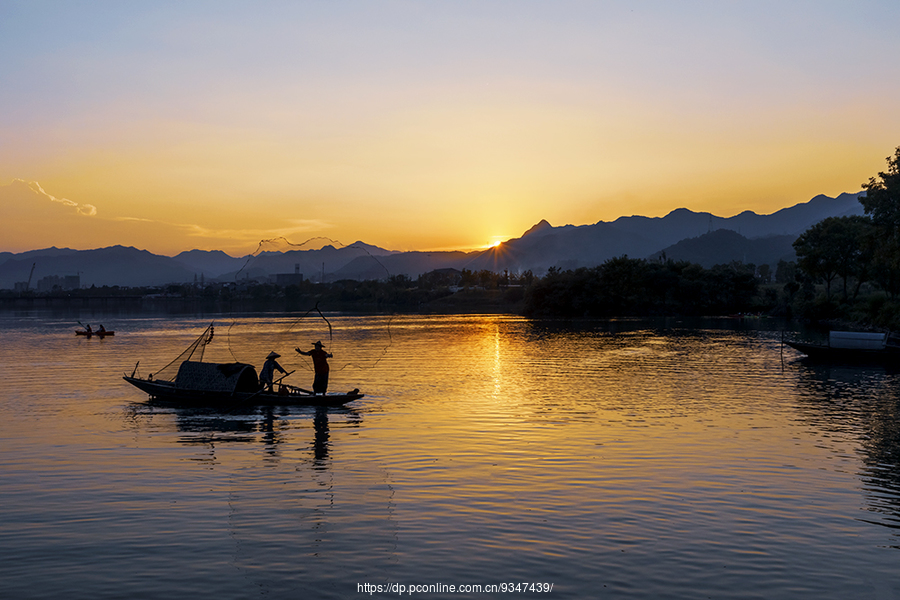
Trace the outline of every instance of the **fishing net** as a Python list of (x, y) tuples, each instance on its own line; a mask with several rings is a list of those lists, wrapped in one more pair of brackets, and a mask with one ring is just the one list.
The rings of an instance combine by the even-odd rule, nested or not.
[[(279, 353), (286, 369), (313, 372), (312, 361), (293, 350), (309, 351), (317, 341), (335, 355), (331, 365), (331, 371), (358, 368), (372, 368), (383, 358), (392, 343), (390, 319), (381, 322), (381, 330), (377, 332), (362, 332), (357, 328), (349, 332), (340, 319), (333, 325), (330, 317), (335, 318), (334, 312), (326, 316), (327, 307), (321, 310), (318, 300), (313, 297), (302, 309), (295, 305), (291, 310), (291, 316), (269, 321), (265, 318), (249, 318), (233, 314), (229, 316), (231, 323), (223, 333), (231, 360), (259, 365), (265, 355), (272, 351)], [(329, 285), (333, 284), (335, 264), (331, 262), (333, 253), (350, 251), (352, 256), (370, 263), (370, 275), (374, 278), (390, 278), (391, 274), (378, 257), (370, 252), (371, 247), (359, 243), (348, 246), (336, 240), (325, 237), (315, 237), (298, 244), (281, 237), (262, 240), (235, 276), (235, 282), (256, 278), (262, 273), (260, 260), (268, 261), (270, 273), (274, 261), (280, 261), (284, 267), (294, 263), (298, 272), (301, 262), (306, 276), (299, 275), (300, 280)], [(321, 263), (321, 270), (312, 269), (313, 260), (308, 257), (307, 252), (325, 250), (324, 254), (317, 254), (316, 267)], [(364, 348), (359, 347), (359, 336), (363, 336), (369, 344)], [(377, 292), (373, 286), (372, 304), (377, 304)], [(265, 340), (265, 346), (259, 346), (260, 340)]]
[[(283, 237), (261, 240), (258, 244), (257, 249), (247, 257), (246, 262), (235, 275), (235, 281), (245, 278), (251, 278), (258, 275), (257, 260), (261, 257), (282, 255), (322, 249), (329, 246), (335, 249), (356, 249), (369, 254), (367, 249), (353, 245), (347, 246), (339, 241), (320, 236), (309, 239), (299, 244), (293, 243)], [(323, 273), (307, 273), (307, 279), (325, 281), (324, 264)]]
[(155, 373), (151, 375), (151, 378), (161, 381), (175, 382), (181, 365), (186, 361), (194, 361), (199, 362), (203, 360), (203, 356), (207, 345), (211, 343), (214, 337), (214, 327), (211, 323), (202, 334), (178, 356), (170, 363)]
[[(179, 370), (185, 362), (200, 363), (205, 360), (217, 364), (238, 364), (250, 365), (260, 372), (268, 355), (275, 352), (277, 361), (288, 374), (276, 373), (276, 377), (297, 373), (293, 381), (312, 381), (314, 370), (312, 359), (306, 354), (318, 342), (322, 343), (326, 351), (334, 355), (328, 360), (332, 373), (375, 368), (387, 353), (392, 341), (391, 316), (379, 316), (368, 319), (364, 323), (336, 312), (327, 312), (319, 307), (318, 290), (313, 288), (304, 299), (310, 303), (301, 309), (297, 306), (284, 311), (255, 310), (250, 302), (246, 310), (239, 308), (228, 313), (227, 320), (208, 327), (182, 352), (168, 364), (151, 375), (152, 379), (177, 383)], [(303, 251), (329, 246), (328, 252), (343, 245), (328, 238), (315, 238), (301, 244), (293, 244), (282, 238), (271, 240), (263, 240), (235, 276), (235, 285), (247, 279), (257, 279), (255, 260), (265, 257), (271, 263), (271, 258), (282, 259), (284, 254), (295, 252), (284, 261), (302, 261)], [(355, 252), (370, 257), (386, 275), (391, 276), (378, 259), (370, 254), (366, 248), (353, 246)], [(275, 286), (266, 287), (262, 274), (258, 288), (252, 284), (243, 288), (252, 294), (254, 289), (270, 292)], [(321, 285), (325, 278), (324, 271), (314, 285)]]

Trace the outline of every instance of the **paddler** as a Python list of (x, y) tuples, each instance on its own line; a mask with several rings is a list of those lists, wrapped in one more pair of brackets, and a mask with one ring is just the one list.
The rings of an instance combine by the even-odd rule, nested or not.
[(282, 373), (286, 374), (286, 372), (277, 361), (276, 359), (281, 357), (281, 355), (273, 351), (267, 355), (266, 360), (260, 372), (259, 378), (261, 386), (267, 388), (269, 392), (273, 392), (274, 373), (276, 369)]
[(299, 354), (312, 357), (314, 368), (315, 378), (314, 376), (313, 391), (317, 394), (326, 394), (328, 383), (329, 365), (326, 359), (334, 357), (331, 353), (326, 352), (321, 341), (313, 343), (314, 349), (309, 351), (303, 351), (298, 348), (295, 349)]

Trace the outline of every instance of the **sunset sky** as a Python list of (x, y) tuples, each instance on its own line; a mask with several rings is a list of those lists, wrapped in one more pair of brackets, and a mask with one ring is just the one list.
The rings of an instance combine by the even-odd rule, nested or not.
[(900, 1), (870, 1), (472, 1), (101, 2), (0, 0), (0, 251), (18, 252), (52, 246), (86, 249), (121, 244), (170, 255), (192, 248), (224, 250), (236, 256), (254, 252), (260, 240), (281, 237), (295, 244), (320, 236), (346, 244), (359, 240), (394, 250), (472, 249), (519, 235), (543, 218), (555, 225), (593, 223), (626, 215), (662, 216), (679, 206), (727, 217), (749, 209), (764, 215), (822, 194), (856, 193), (900, 143)]

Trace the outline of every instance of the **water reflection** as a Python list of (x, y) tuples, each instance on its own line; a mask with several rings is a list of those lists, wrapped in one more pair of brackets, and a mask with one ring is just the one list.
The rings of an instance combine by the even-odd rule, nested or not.
[[(403, 316), (391, 321), (391, 346), (376, 342), (385, 320), (347, 316), (333, 319), (340, 356), (374, 367), (335, 369), (335, 376), (368, 392), (365, 399), (344, 410), (291, 407), (226, 411), (150, 405), (117, 377), (139, 359), (165, 364), (206, 319), (186, 319), (176, 324), (135, 320), (113, 344), (75, 344), (68, 325), (48, 333), (45, 323), (2, 332), (0, 370), (4, 369), (0, 511), (8, 532), (0, 538), (0, 578), (15, 597), (61, 597), (74, 588), (94, 597), (142, 596), (151, 580), (157, 596), (344, 598), (357, 593), (356, 582), (493, 582), (502, 577), (556, 582), (562, 597), (590, 597), (600, 590), (615, 598), (886, 597), (900, 586), (895, 564), (900, 503), (897, 374), (880, 369), (817, 367), (781, 358), (780, 327), (720, 320), (698, 325), (683, 321), (539, 322), (496, 316)], [(273, 330), (289, 328), (296, 318), (251, 318), (240, 323), (265, 335), (246, 354), (265, 357)], [(53, 380), (18, 367), (35, 355), (52, 362)]]
[(148, 402), (146, 406), (152, 411), (144, 415), (174, 415), (174, 430), (180, 434), (176, 442), (181, 445), (207, 447), (210, 452), (210, 459), (214, 459), (217, 446), (236, 444), (260, 444), (267, 459), (282, 457), (282, 448), (287, 445), (295, 445), (299, 423), (311, 419), (313, 424), (312, 438), (308, 444), (312, 468), (318, 470), (328, 468), (331, 445), (331, 419), (340, 417), (341, 427), (358, 428), (362, 423), (362, 414), (351, 407), (278, 407), (267, 406), (247, 412), (236, 413), (232, 410), (223, 410), (205, 407), (189, 407), (173, 405), (169, 403)]
[[(355, 454), (352, 469), (343, 464), (335, 465), (335, 456), (348, 455), (334, 446), (348, 440), (347, 434), (363, 426), (363, 414), (354, 407), (266, 407), (238, 412), (143, 402), (134, 409), (139, 429), (170, 445), (195, 448), (198, 452), (186, 460), (217, 472), (217, 481), (226, 481), (227, 520), (224, 524), (233, 547), (231, 565), (265, 594), (271, 593), (283, 597), (343, 597), (321, 595), (317, 582), (326, 574), (336, 580), (348, 568), (339, 561), (326, 563), (364, 546), (382, 549), (382, 555), (368, 561), (366, 566), (392, 561), (397, 545), (395, 523), (392, 516), (394, 492), (389, 475), (382, 465), (369, 463)], [(217, 493), (201, 490), (193, 501), (197, 507), (215, 506)], [(351, 518), (343, 513), (347, 506), (355, 507)], [(346, 474), (360, 468), (350, 483)]]
[[(799, 406), (806, 421), (828, 435), (852, 439), (864, 464), (859, 474), (869, 514), (859, 520), (900, 530), (900, 391), (900, 372), (892, 367), (830, 364), (801, 359), (796, 362)], [(894, 536), (900, 539), (900, 531)]]

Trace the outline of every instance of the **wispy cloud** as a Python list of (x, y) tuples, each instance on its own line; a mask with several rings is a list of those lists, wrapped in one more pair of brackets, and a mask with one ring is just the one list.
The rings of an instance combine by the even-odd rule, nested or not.
[(284, 221), (285, 225), (281, 227), (271, 228), (264, 228), (236, 229), (228, 228), (218, 229), (190, 223), (181, 223), (126, 216), (119, 216), (110, 220), (125, 222), (135, 222), (160, 225), (181, 230), (186, 236), (211, 240), (228, 240), (234, 242), (256, 243), (265, 239), (282, 237), (288, 239), (294, 236), (323, 231), (333, 227), (331, 223), (320, 220), (312, 220), (290, 219)]
[(332, 225), (328, 222), (317, 220), (287, 220), (285, 226), (268, 229), (218, 229), (205, 227), (197, 225), (178, 225), (186, 230), (188, 234), (195, 237), (221, 239), (260, 240), (275, 237), (289, 238), (293, 235), (311, 232), (318, 232), (329, 229)]
[(62, 245), (79, 248), (118, 244), (136, 245), (156, 252), (175, 253), (192, 248), (221, 250), (248, 254), (266, 240), (285, 238), (287, 246), (293, 247), (312, 237), (334, 232), (335, 224), (329, 220), (280, 218), (245, 220), (244, 227), (222, 220), (218, 214), (215, 220), (160, 211), (146, 216), (128, 203), (124, 208), (124, 214), (117, 212), (116, 207), (105, 204), (99, 215), (96, 205), (77, 202), (50, 194), (38, 182), (17, 178), (7, 185), (0, 185), (0, 207), (5, 218), (0, 220), (0, 240), (4, 250), (26, 250), (53, 245)]
[(85, 216), (97, 216), (97, 209), (94, 205), (85, 203), (78, 203), (65, 198), (58, 198), (46, 192), (37, 181), (32, 181), (28, 182), (20, 179), (14, 180), (20, 182), (26, 185), (37, 194), (62, 205), (74, 208), (77, 214)]

